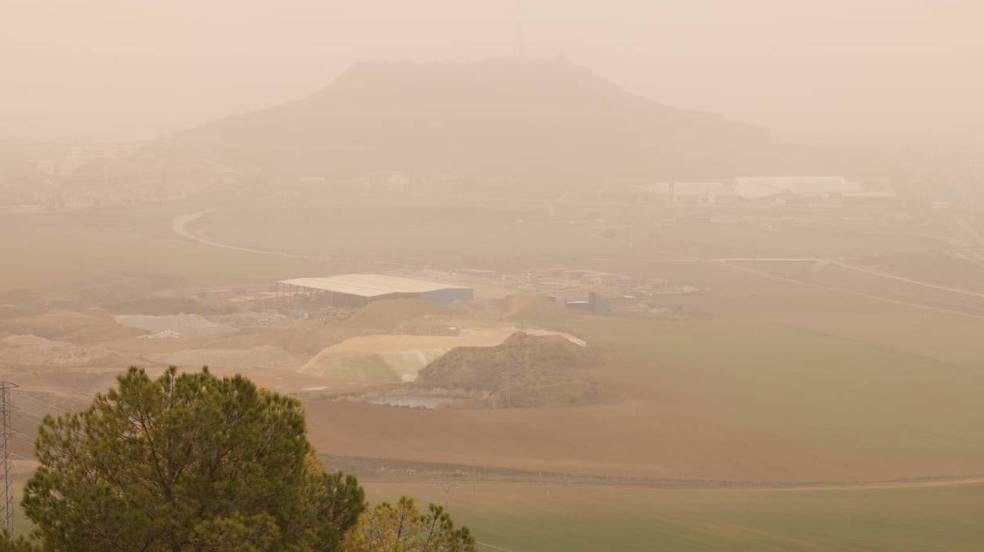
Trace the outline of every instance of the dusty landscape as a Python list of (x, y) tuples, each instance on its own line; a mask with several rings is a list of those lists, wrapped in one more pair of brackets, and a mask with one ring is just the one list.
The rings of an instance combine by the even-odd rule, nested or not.
[[(395, 260), (367, 254), (357, 266), (323, 256), (334, 229), (327, 227), (312, 241), (283, 237), (290, 256), (273, 240), (298, 229), (275, 222), (240, 227), (236, 220), (257, 207), (227, 207), (188, 226), (190, 236), (208, 236), (208, 244), (174, 232), (171, 221), (191, 206), (150, 207), (119, 221), (112, 211), (20, 215), (3, 219), (6, 252), (30, 245), (33, 254), (4, 272), (0, 358), (6, 378), (17, 382), (15, 458), (29, 469), (32, 429), (43, 415), (80, 407), (127, 366), (209, 368), (218, 373), (243, 373), (266, 386), (304, 399), (311, 438), (328, 460), (370, 479), (431, 482), (526, 480), (575, 485), (738, 487), (854, 486), (931, 479), (973, 485), (984, 463), (984, 440), (977, 429), (984, 418), (977, 395), (984, 378), (977, 361), (984, 353), (975, 336), (984, 322), (970, 274), (977, 266), (947, 251), (972, 245), (953, 233), (914, 248), (907, 234), (879, 221), (838, 254), (840, 235), (810, 222), (807, 208), (796, 223), (761, 209), (703, 209), (704, 216), (730, 217), (731, 222), (708, 225), (706, 238), (694, 231), (687, 208), (652, 206), (661, 216), (656, 244), (653, 223), (549, 219), (534, 223), (501, 223), (466, 233), (466, 223), (407, 221), (391, 236), (432, 245)], [(597, 314), (536, 296), (535, 280), (513, 282), (512, 268), (556, 247), (543, 241), (559, 228), (587, 237), (562, 256), (569, 267), (672, 283), (646, 313)], [(276, 281), (301, 274), (331, 274), (353, 269), (417, 275), (473, 286), (477, 296), (470, 302), (436, 307), (417, 300), (388, 300), (349, 312), (298, 308), (276, 294)], [(584, 351), (587, 361), (561, 360), (562, 376), (535, 354), (506, 361), (514, 391), (530, 393), (546, 380), (561, 384), (561, 397), (503, 400), (499, 385), (449, 371), (467, 354), (470, 366), (522, 334)], [(489, 242), (482, 271), (461, 269), (471, 258), (432, 255), (480, 236)], [(781, 260), (782, 242), (771, 248), (762, 236), (800, 232), (811, 246), (802, 259)], [(691, 248), (706, 239), (715, 256), (681, 258), (669, 247), (684, 228)], [(900, 255), (952, 258), (932, 273), (918, 272), (894, 260)], [(924, 212), (920, 223), (941, 233), (952, 215), (976, 221), (975, 213)], [(522, 249), (493, 250), (488, 230), (521, 237)], [(361, 248), (384, 252), (369, 232)], [(639, 209), (638, 205), (611, 203), (612, 211)], [(610, 226), (620, 229), (614, 238), (595, 234)], [(893, 218), (916, 217), (900, 208)], [(77, 259), (100, 258), (99, 267)], [(504, 256), (501, 267), (487, 260)]]
[(0, 380), (10, 394), (0, 421), (9, 493), (0, 504), (0, 525), (27, 535), (38, 523), (18, 503), (43, 458), (36, 441), (45, 418), (81, 411), (134, 365), (154, 376), (177, 371), (246, 376), (261, 388), (294, 398), (303, 406), (304, 469), (355, 474), (372, 504), (409, 495), (444, 506), (472, 530), (481, 552), (709, 550), (974, 551), (984, 546), (984, 155), (981, 112), (979, 8), (968, 3), (792, 3), (767, 0), (586, 7), (543, 1), (469, 3), (423, 0), (412, 9), (392, 0), (371, 5), (305, 2), (162, 6), (94, 2), (90, 8), (20, 4), (0, 47), (13, 83), (0, 94)]

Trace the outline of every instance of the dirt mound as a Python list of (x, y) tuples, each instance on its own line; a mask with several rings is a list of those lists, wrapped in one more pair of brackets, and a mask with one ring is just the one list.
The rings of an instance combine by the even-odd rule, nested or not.
[(299, 373), (317, 376), (332, 380), (367, 383), (394, 383), (413, 380), (421, 369), (450, 350), (461, 341), (456, 337), (379, 335), (356, 337), (326, 348), (299, 369)]
[(233, 313), (237, 310), (226, 302), (215, 300), (205, 300), (195, 297), (146, 297), (137, 299), (105, 305), (106, 309), (118, 314), (129, 315), (169, 315), (192, 314), (208, 315), (229, 314)]
[(242, 330), (266, 329), (286, 320), (285, 316), (275, 312), (244, 311), (244, 312), (226, 315), (218, 315), (210, 317), (215, 322), (233, 327)]
[(242, 372), (257, 370), (290, 369), (297, 365), (298, 361), (282, 348), (269, 346), (260, 346), (247, 349), (190, 349), (152, 356), (151, 359), (155, 362), (187, 369), (198, 369), (205, 366), (222, 370), (227, 369)]
[(404, 326), (417, 319), (429, 317), (447, 316), (451, 314), (450, 310), (441, 306), (419, 299), (386, 299), (373, 302), (357, 312), (348, 320), (348, 324), (364, 328), (368, 328), (391, 331), (399, 331)]
[[(310, 321), (287, 320), (276, 322), (272, 327), (256, 329), (247, 328), (239, 333), (216, 337), (209, 339), (209, 348), (246, 349), (259, 346), (273, 346), (282, 348), (294, 356), (300, 358), (310, 358), (327, 348), (357, 334), (341, 329), (334, 325)], [(219, 319), (224, 323), (228, 324), (226, 320)]]
[(342, 356), (320, 355), (297, 371), (301, 374), (313, 376), (339, 382), (380, 384), (397, 383), (401, 382), (401, 376), (386, 361), (380, 354), (371, 354), (362, 356)]
[(119, 363), (119, 355), (103, 349), (83, 347), (60, 341), (51, 340), (33, 335), (11, 335), (0, 340), (0, 363), (25, 366), (70, 367), (90, 366), (96, 364), (105, 364), (110, 365)]
[(150, 334), (173, 333), (180, 337), (204, 337), (230, 334), (239, 331), (235, 327), (211, 321), (201, 315), (193, 314), (181, 314), (160, 316), (144, 315), (118, 315), (113, 318), (121, 325), (146, 331)]
[(432, 362), (454, 349), (466, 346), (485, 347), (502, 343), (512, 333), (510, 328), (477, 330), (453, 336), (413, 335), (399, 335), (387, 334), (354, 337), (325, 348), (297, 371), (300, 373), (340, 381), (367, 383), (387, 383), (410, 382), (416, 379), (417, 373)]
[(77, 312), (73, 311), (52, 311), (33, 315), (7, 318), (0, 316), (0, 331), (12, 334), (31, 334), (49, 339), (88, 343), (131, 337), (138, 332), (122, 327), (109, 315), (100, 311)]
[(491, 347), (460, 347), (450, 351), (430, 364), (419, 373), (415, 385), (419, 387), (485, 392), (489, 394), (489, 404), (498, 407), (555, 406), (596, 402), (600, 397), (600, 392), (596, 385), (580, 378), (577, 372), (598, 366), (601, 360), (595, 352), (558, 335), (540, 336), (517, 332), (500, 345)]

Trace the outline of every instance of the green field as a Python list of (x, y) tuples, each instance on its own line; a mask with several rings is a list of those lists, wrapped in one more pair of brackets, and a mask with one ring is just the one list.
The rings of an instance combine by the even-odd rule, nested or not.
[(604, 487), (560, 487), (529, 485), (494, 485), (461, 483), (450, 486), (419, 484), (371, 484), (368, 491), (372, 500), (389, 500), (401, 494), (412, 494), (422, 500), (448, 505), (456, 517), (474, 531), (479, 541), (513, 552), (672, 551), (979, 551), (984, 545), (984, 485), (880, 490), (671, 490)]

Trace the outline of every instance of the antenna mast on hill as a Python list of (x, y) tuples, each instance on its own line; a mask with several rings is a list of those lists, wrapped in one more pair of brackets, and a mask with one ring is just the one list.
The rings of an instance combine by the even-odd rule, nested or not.
[(2, 520), (3, 526), (9, 534), (13, 534), (13, 496), (11, 487), (9, 438), (10, 434), (11, 396), (12, 389), (17, 388), (15, 384), (7, 382), (0, 382), (0, 463), (0, 477), (2, 477), (2, 494), (0, 498), (2, 509)]

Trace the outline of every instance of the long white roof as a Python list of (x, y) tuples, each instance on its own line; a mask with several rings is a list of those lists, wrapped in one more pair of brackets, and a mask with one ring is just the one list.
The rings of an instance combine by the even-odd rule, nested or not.
[(299, 278), (281, 281), (280, 283), (293, 286), (365, 297), (378, 297), (392, 294), (411, 293), (424, 293), (450, 289), (470, 289), (465, 287), (379, 274), (348, 274), (326, 277), (317, 277)]

